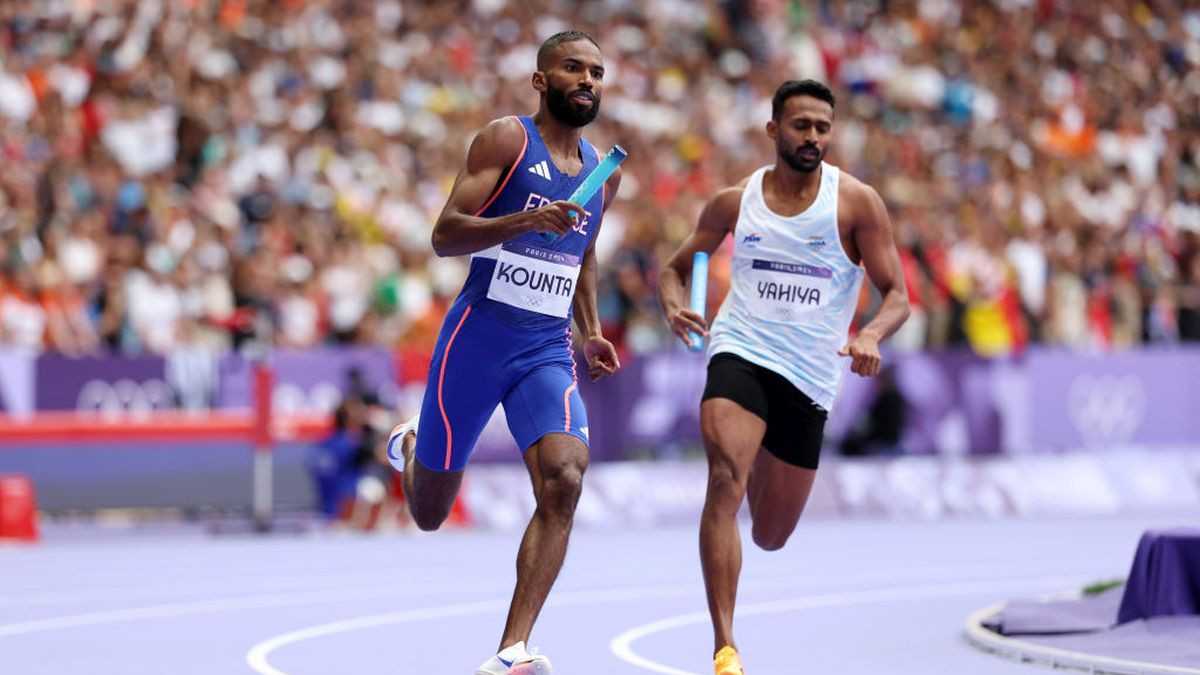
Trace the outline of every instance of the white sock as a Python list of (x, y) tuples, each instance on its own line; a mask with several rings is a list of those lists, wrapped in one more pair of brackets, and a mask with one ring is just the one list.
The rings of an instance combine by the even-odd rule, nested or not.
[(525, 643), (520, 641), (503, 649), (498, 654), (499, 657), (508, 662), (512, 662), (519, 658), (523, 657), (527, 655)]

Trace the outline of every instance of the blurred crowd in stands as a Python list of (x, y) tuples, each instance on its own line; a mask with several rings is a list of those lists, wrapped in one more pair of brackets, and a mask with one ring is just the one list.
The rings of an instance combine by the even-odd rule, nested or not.
[[(799, 1), (795, 0), (523, 0), (5, 0), (0, 3), (0, 345), (68, 353), (167, 353), (181, 348), (231, 349), (268, 340), (278, 346), (373, 342), (418, 355), (429, 351), (444, 312), (464, 279), (467, 261), (433, 256), (429, 234), (475, 131), (495, 116), (533, 113), (538, 99), (529, 82), (539, 41), (562, 28), (585, 29), (599, 40), (608, 63), (601, 115), (588, 136), (602, 149), (618, 141), (630, 151), (618, 200), (605, 219), (599, 246), (602, 276), (600, 308), (607, 332), (628, 356), (670, 344), (654, 295), (656, 275), (712, 193), (774, 158), (763, 130), (774, 88), (784, 79), (810, 77), (829, 82), (838, 97), (832, 162), (876, 187), (889, 205), (915, 311), (895, 343), (900, 350), (967, 345), (980, 354), (1009, 354), (1037, 342), (1094, 350), (1200, 339), (1200, 4), (1194, 0)], [(719, 255), (713, 265), (715, 299), (728, 272)], [(870, 313), (874, 299), (865, 291), (860, 310)]]

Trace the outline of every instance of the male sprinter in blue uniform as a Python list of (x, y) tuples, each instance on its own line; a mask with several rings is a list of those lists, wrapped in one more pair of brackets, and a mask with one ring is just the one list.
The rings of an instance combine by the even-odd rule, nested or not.
[[(851, 357), (850, 370), (861, 376), (876, 376), (882, 363), (878, 344), (897, 329), (909, 315), (899, 256), (884, 203), (874, 189), (823, 161), (832, 131), (835, 99), (829, 89), (816, 81), (787, 81), (776, 91), (766, 131), (777, 150), (775, 165), (762, 167), (738, 185), (718, 192), (703, 209), (696, 229), (671, 259), (660, 277), (660, 301), (672, 331), (687, 344), (689, 330), (708, 337), (708, 377), (701, 407), (701, 427), (709, 466), (707, 492), (700, 527), (701, 559), (715, 641), (714, 669), (718, 675), (744, 675), (731, 630), (741, 562), (741, 544), (736, 515), (748, 492), (753, 541), (766, 551), (782, 548), (797, 524), (815, 477), (826, 417), (835, 397), (843, 369), (839, 357)], [(709, 330), (704, 319), (684, 305), (682, 280), (689, 277), (695, 251), (713, 252), (731, 232), (734, 237), (730, 290)], [(884, 299), (875, 317), (846, 342), (865, 271)]]
[(614, 373), (620, 366), (614, 346), (601, 335), (596, 300), (596, 264), (594, 245), (603, 214), (615, 196), (620, 180), (618, 172), (584, 205), (564, 201), (599, 162), (599, 152), (582, 137), (582, 129), (595, 118), (600, 106), (604, 67), (598, 44), (584, 32), (570, 31), (550, 36), (540, 47), (531, 85), (540, 93), (539, 110), (531, 117), (508, 117), (492, 121), (476, 137), (432, 235), (433, 248), (439, 256), (472, 255), (468, 279), (445, 320), (436, 344), (419, 419), (415, 418), (393, 430), (388, 450), (394, 465), (403, 472), (403, 486), (414, 521), (423, 530), (436, 530), (448, 516), (474, 445), (498, 403), (503, 405), (510, 431), (520, 447), (532, 480), (537, 506), (523, 538), (517, 558), (517, 581), (498, 653), (478, 668), (477, 675), (551, 673), (550, 660), (525, 650), (531, 630), (563, 562), (588, 455), (588, 422), (577, 387), (571, 340), (571, 316), (579, 326), (591, 380)]

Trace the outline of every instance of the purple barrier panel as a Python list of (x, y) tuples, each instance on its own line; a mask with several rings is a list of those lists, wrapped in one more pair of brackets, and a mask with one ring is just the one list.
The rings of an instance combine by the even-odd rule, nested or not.
[[(682, 350), (667, 350), (631, 360), (617, 376), (595, 383), (580, 381), (580, 389), (588, 408), (594, 459), (619, 459), (632, 455), (670, 456), (685, 447), (700, 444), (699, 406), (706, 378), (705, 356)], [(997, 362), (965, 352), (890, 355), (889, 362), (895, 366), (897, 385), (907, 401), (908, 415), (903, 445), (910, 454), (993, 454), (1002, 449), (1002, 428), (993, 380)], [(870, 407), (878, 380), (847, 373), (826, 430), (834, 446)]]
[(1061, 351), (1040, 350), (1030, 354), (1027, 364), (1031, 379), (1032, 443), (1039, 448), (1063, 449), (1131, 444), (1140, 445), (1195, 444), (1200, 438), (1200, 418), (1197, 414), (1197, 381), (1200, 377), (1200, 351), (1193, 349), (1172, 349), (1096, 355), (1084, 355)]
[[(278, 350), (270, 358), (275, 377), (273, 409), (287, 412), (320, 412), (334, 410), (349, 387), (351, 370), (358, 370), (366, 390), (375, 391), (385, 405), (394, 406), (397, 389), (395, 361), (391, 353), (381, 347), (351, 347), (302, 350)], [(251, 406), (252, 377), (253, 362), (240, 354), (228, 354), (218, 364), (219, 380), (214, 408), (245, 408)]]
[[(886, 355), (887, 362), (895, 368), (896, 385), (905, 399), (907, 415), (901, 444), (906, 454), (945, 455), (1045, 452), (1086, 445), (1083, 431), (1108, 443), (1187, 444), (1200, 440), (1200, 418), (1188, 409), (1200, 398), (1200, 350), (1146, 351), (1095, 357), (1038, 348), (1020, 357), (989, 359), (964, 351), (924, 352)], [(699, 404), (706, 374), (704, 356), (680, 350), (667, 350), (628, 361), (620, 374), (594, 384), (581, 377), (580, 390), (588, 409), (592, 457), (598, 461), (646, 455), (666, 456), (699, 443)], [(829, 443), (826, 452), (835, 452), (843, 437), (869, 410), (880, 380), (847, 374), (826, 428)], [(485, 432), (477, 452), (482, 458), (509, 460), (515, 453), (501, 414)], [(1131, 409), (1144, 417), (1134, 433), (1115, 433), (1127, 427), (1131, 410), (1109, 407), (1129, 396), (1112, 385), (1132, 386), (1148, 398)], [(1088, 423), (1088, 414), (1102, 418)], [(1127, 404), (1138, 404), (1136, 395)]]
[[(830, 439), (840, 439), (844, 437), (858, 420), (860, 415), (865, 414), (869, 407), (875, 390), (875, 386), (872, 380), (855, 376), (844, 376), (835, 402), (827, 420), (825, 430), (826, 437)], [(890, 363), (892, 359), (885, 355), (885, 363)]]
[(637, 387), (639, 395), (632, 405), (632, 414), (626, 417), (627, 440), (630, 444), (653, 447), (669, 454), (681, 443), (697, 443), (701, 441), (699, 411), (707, 376), (707, 360), (704, 355), (690, 352), (678, 346), (670, 350), (661, 352), (645, 360), (638, 380), (631, 380), (630, 384)]
[(70, 410), (143, 411), (176, 407), (176, 396), (166, 382), (166, 366), (164, 358), (151, 356), (131, 357), (116, 356), (71, 358), (55, 354), (48, 354), (38, 357), (35, 366), (35, 406), (37, 410)]
[(600, 459), (622, 459), (631, 455), (663, 457), (676, 455), (682, 447), (700, 443), (699, 407), (706, 374), (705, 356), (679, 348), (631, 359), (617, 375), (597, 382), (580, 382), (581, 393), (588, 405), (593, 457)]
[[(994, 372), (999, 361), (989, 360), (966, 351), (947, 351), (898, 354), (885, 354), (885, 362), (895, 369), (896, 385), (906, 402), (906, 420), (901, 444), (906, 454), (992, 454), (1000, 451), (1002, 443), (998, 403), (995, 399), (993, 383)], [(847, 371), (826, 429), (826, 435), (836, 445), (870, 409), (879, 385), (879, 378), (862, 378)]]
[(625, 377), (638, 369), (636, 358), (632, 363), (622, 363), (623, 368), (616, 375), (603, 378), (597, 382), (593, 382), (588, 378), (586, 360), (577, 350), (575, 354), (580, 395), (584, 402), (588, 417), (589, 455), (594, 462), (624, 458), (624, 430), (620, 421), (628, 409), (628, 402), (623, 394), (630, 388)]

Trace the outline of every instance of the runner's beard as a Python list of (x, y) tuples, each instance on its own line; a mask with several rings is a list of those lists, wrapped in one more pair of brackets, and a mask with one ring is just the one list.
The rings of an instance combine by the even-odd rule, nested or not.
[(588, 107), (579, 106), (572, 101), (565, 90), (548, 86), (546, 97), (547, 106), (551, 114), (562, 123), (574, 127), (581, 127), (585, 126), (594, 120), (600, 108), (600, 96), (594, 92), (590, 92), (593, 97), (592, 106)]
[[(782, 146), (777, 144), (779, 154), (790, 167), (797, 171), (805, 173), (811, 173), (819, 168), (826, 153), (814, 145), (803, 144), (799, 146), (793, 151), (789, 153)], [(807, 148), (811, 148), (816, 150), (815, 159), (810, 159), (802, 155), (801, 151)]]

